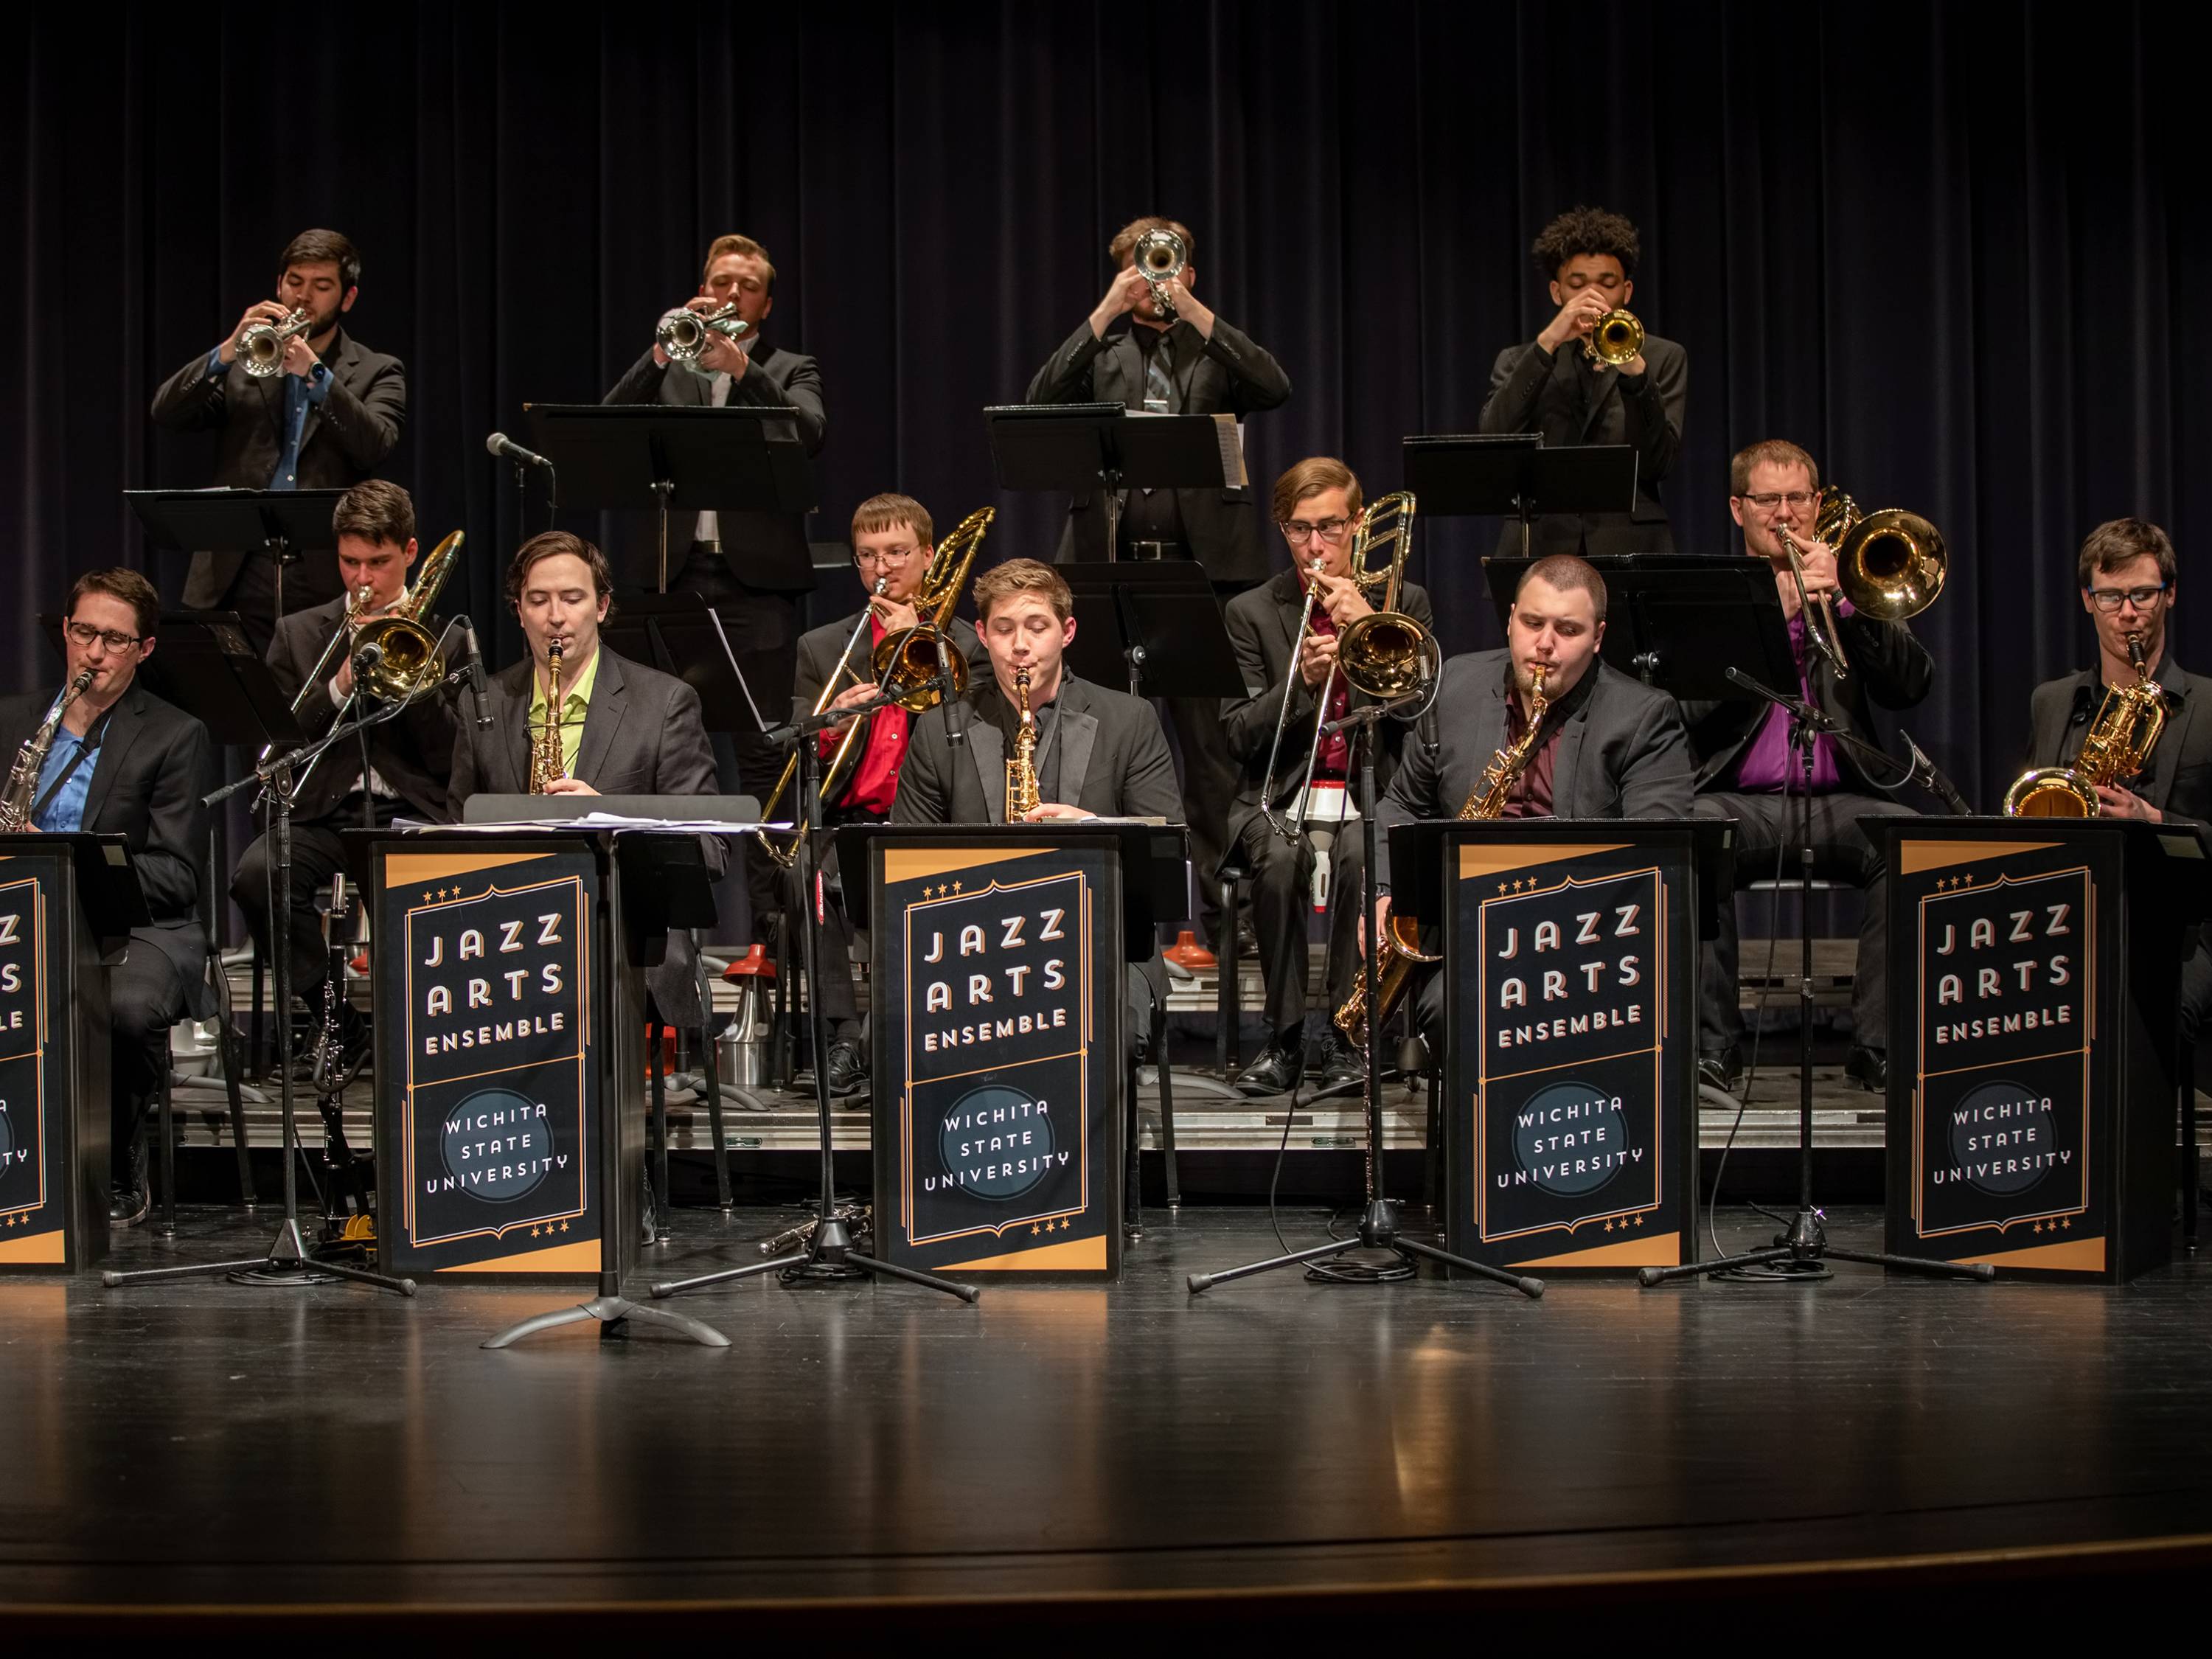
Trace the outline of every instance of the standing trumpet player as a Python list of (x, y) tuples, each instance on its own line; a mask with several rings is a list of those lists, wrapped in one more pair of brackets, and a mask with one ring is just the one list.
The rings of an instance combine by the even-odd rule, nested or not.
[[(148, 1152), (142, 1133), (148, 1109), (167, 1068), (170, 1026), (191, 1012), (204, 1012), (207, 944), (199, 908), (208, 854), (208, 814), (200, 799), (211, 785), (211, 741), (202, 722), (150, 692), (137, 678), (138, 667), (153, 654), (159, 607), (154, 586), (137, 572), (118, 568), (89, 572), (74, 583), (64, 606), (64, 687), (82, 687), (74, 697), (46, 690), (0, 702), (0, 757), (27, 774), (21, 806), (28, 830), (125, 835), (151, 915), (151, 926), (132, 929), (127, 956), (107, 969), (112, 1020), (112, 1222), (135, 1226), (149, 1211)], [(58, 713), (43, 754), (25, 748)]]
[[(281, 256), (275, 297), (249, 305), (227, 337), (179, 369), (155, 392), (150, 414), (157, 424), (179, 431), (213, 429), (218, 433), (215, 485), (273, 490), (349, 487), (369, 477), (397, 446), (406, 412), (406, 383), (400, 360), (364, 347), (341, 326), (357, 300), (362, 261), (353, 243), (336, 231), (317, 229), (297, 235)], [(235, 610), (258, 649), (267, 651), (275, 633), (277, 582), (274, 567), (265, 556), (201, 551), (193, 554), (182, 598), (188, 608)], [(286, 572), (282, 585), (285, 608), (319, 604), (341, 592), (335, 562), (329, 554), (308, 554)]]
[[(1493, 365), (1491, 392), (1480, 416), (1480, 430), (1486, 434), (1540, 433), (1547, 447), (1597, 445), (1633, 445), (1638, 455), (1636, 495), (1628, 513), (1545, 514), (1533, 522), (1530, 550), (1537, 556), (1562, 552), (1591, 555), (1673, 551), (1674, 544), (1659, 490), (1680, 453), (1686, 397), (1686, 353), (1680, 344), (1627, 325), (1605, 326), (1629, 313), (1640, 251), (1637, 228), (1624, 216), (1600, 209), (1578, 207), (1551, 221), (1536, 238), (1531, 250), (1557, 313), (1531, 343), (1503, 349)], [(1521, 526), (1515, 521), (1506, 524), (1498, 548), (1501, 556), (1521, 553)]]

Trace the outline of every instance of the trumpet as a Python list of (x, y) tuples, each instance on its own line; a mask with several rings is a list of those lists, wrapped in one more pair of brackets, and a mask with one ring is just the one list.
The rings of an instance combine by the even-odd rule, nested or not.
[(710, 313), (702, 313), (683, 307), (665, 313), (658, 325), (655, 337), (658, 346), (669, 358), (687, 363), (696, 363), (716, 333), (737, 342), (750, 332), (750, 325), (735, 317), (736, 303), (732, 302)]
[(1182, 275), (1187, 264), (1187, 248), (1181, 236), (1164, 228), (1156, 228), (1141, 234), (1134, 245), (1133, 261), (1149, 286), (1154, 307), (1163, 319), (1173, 320), (1178, 313), (1166, 284)]
[[(1411, 492), (1395, 492), (1369, 504), (1361, 516), (1348, 562), (1348, 574), (1364, 591), (1381, 589), (1371, 614), (1355, 619), (1339, 632), (1337, 653), (1319, 690), (1311, 748), (1295, 805), (1286, 817), (1262, 800), (1270, 824), (1288, 841), (1296, 842), (1304, 834), (1307, 809), (1336, 678), (1340, 673), (1352, 689), (1379, 701), (1393, 701), (1435, 681), (1441, 666), (1441, 649), (1433, 634), (1413, 617), (1395, 609), (1409, 553), (1417, 499)], [(1312, 622), (1322, 561), (1315, 559), (1298, 633), (1294, 640), (1267, 766), (1266, 787), (1271, 790), (1297, 680), (1297, 664)], [(1388, 562), (1370, 569), (1369, 560), (1387, 550)]]
[(1624, 308), (1613, 308), (1599, 318), (1584, 340), (1584, 355), (1589, 361), (1617, 368), (1634, 360), (1640, 354), (1644, 338), (1644, 329), (1634, 314)]
[(2094, 817), (2100, 813), (2099, 787), (2111, 787), (2144, 770), (2167, 716), (2163, 690), (2148, 673), (2142, 635), (2131, 634), (2127, 641), (2130, 659), (2138, 677), (2135, 685), (2109, 689), (2072, 767), (2051, 766), (2033, 769), (2021, 775), (2006, 792), (2002, 810), (2008, 817)]
[(239, 363), (250, 376), (265, 379), (282, 374), (286, 347), (291, 338), (308, 332), (313, 320), (305, 309), (295, 309), (282, 325), (263, 321), (249, 326), (236, 337), (235, 349)]

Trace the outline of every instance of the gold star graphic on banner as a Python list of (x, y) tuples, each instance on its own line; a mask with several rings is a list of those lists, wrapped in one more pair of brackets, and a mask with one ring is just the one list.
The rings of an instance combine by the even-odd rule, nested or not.
[(570, 1224), (568, 1221), (564, 1220), (560, 1224), (560, 1230), (563, 1232), (568, 1232), (570, 1229)]
[(425, 890), (423, 895), (423, 902), (428, 903), (433, 901), (433, 893), (428, 890)]
[(1498, 892), (1501, 896), (1508, 891), (1507, 884), (1501, 881), (1498, 885)]
[(2045, 1231), (2043, 1223), (2039, 1220), (2033, 1224), (2032, 1231), (2037, 1234), (2040, 1234)]
[(1030, 1230), (1030, 1233), (1032, 1237), (1036, 1237), (1040, 1236), (1040, 1228), (1037, 1224), (1033, 1224)]
[(1963, 884), (1970, 888), (1972, 884), (1974, 878), (1972, 874), (1969, 872), (1962, 878)]
[(956, 880), (951, 885), (951, 890), (956, 895), (961, 892), (963, 884)]
[(2069, 1230), (2071, 1225), (2071, 1217), (2061, 1218), (2058, 1224), (2060, 1227)]
[(1609, 1219), (1603, 1223), (1603, 1230), (1607, 1231), (1611, 1231), (1614, 1230), (1613, 1222)]

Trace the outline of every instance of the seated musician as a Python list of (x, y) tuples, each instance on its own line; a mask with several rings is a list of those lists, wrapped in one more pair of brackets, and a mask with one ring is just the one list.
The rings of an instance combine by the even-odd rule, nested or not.
[[(110, 1220), (127, 1227), (143, 1221), (150, 1202), (144, 1120), (168, 1065), (170, 1026), (204, 1004), (208, 947), (200, 908), (210, 819), (200, 797), (213, 786), (210, 739), (204, 723), (152, 694), (137, 678), (137, 667), (153, 653), (159, 606), (154, 586), (137, 571), (117, 568), (90, 572), (74, 582), (64, 609), (65, 686), (89, 670), (91, 678), (64, 709), (29, 789), (27, 829), (50, 832), (118, 833), (126, 836), (153, 923), (132, 930), (125, 959), (110, 968), (112, 1153)], [(60, 700), (52, 690), (0, 701), (0, 752), (17, 759)]]
[[(1838, 592), (1835, 551), (1814, 538), (1820, 486), (1818, 465), (1808, 452), (1785, 441), (1764, 441), (1741, 450), (1732, 460), (1730, 505), (1748, 554), (1771, 565), (1801, 677), (1797, 691), (1862, 740), (1874, 741), (1870, 703), (1897, 710), (1917, 704), (1931, 686), (1931, 660), (1906, 623), (1858, 615)], [(1735, 819), (1735, 872), (1739, 885), (1775, 877), (1783, 849), (1794, 847), (1803, 773), (1790, 750), (1790, 716), (1762, 699), (1686, 704), (1684, 709), (1698, 780), (1697, 817)], [(1846, 1060), (1846, 1074), (1877, 1094), (1887, 1087), (1885, 872), (1863, 819), (1903, 811), (1892, 789), (1869, 777), (1848, 750), (1824, 737), (1815, 739), (1811, 784), (1814, 874), (1862, 888), (1863, 910), (1852, 994), (1853, 1043)], [(1723, 902), (1716, 937), (1705, 944), (1701, 969), (1700, 1079), (1726, 1091), (1740, 1079), (1742, 1030), (1737, 976), (1737, 933), (1733, 903)], [(1805, 592), (1819, 607), (1823, 595), (1832, 601), (1848, 674), (1840, 678), (1809, 635), (1782, 532), (1786, 529), (1800, 550)]]
[[(2082, 604), (2094, 627), (2099, 659), (2096, 667), (2045, 682), (2032, 693), (2028, 767), (2073, 766), (2109, 690), (2138, 683), (2129, 646), (2132, 635), (2141, 646), (2144, 671), (2163, 690), (2167, 719), (2142, 774), (2096, 787), (2100, 816), (2202, 825), (2212, 820), (2212, 681), (2185, 672), (2171, 653), (2167, 624), (2178, 595), (2178, 562), (2172, 541), (2161, 527), (2130, 517), (2097, 526), (2083, 543), (2077, 563)], [(2212, 957), (2199, 934), (2180, 971), (2179, 1020), (2181, 1042), (2193, 1046), (2212, 1000)]]
[[(1541, 665), (1545, 702), (1536, 745), (1504, 793), (1500, 817), (1686, 818), (1692, 811), (1692, 778), (1682, 718), (1674, 700), (1608, 666), (1598, 656), (1606, 623), (1607, 589), (1601, 574), (1581, 557), (1561, 554), (1540, 559), (1522, 575), (1509, 617), (1507, 647), (1455, 656), (1445, 664), (1436, 705), (1424, 719), (1376, 811), (1380, 863), (1376, 921), (1379, 930), (1390, 915), (1389, 830), (1392, 824), (1456, 817), (1480, 795), (1493, 759), (1526, 735), (1536, 669)], [(1417, 992), (1416, 1024), (1432, 1054), (1441, 1056), (1445, 975), (1431, 969)]]
[[(1223, 702), (1219, 715), (1242, 777), (1231, 813), (1230, 843), (1252, 873), (1251, 898), (1272, 1038), (1237, 1082), (1241, 1091), (1254, 1096), (1284, 1093), (1299, 1084), (1304, 1066), (1309, 912), (1317, 833), (1333, 833), (1327, 810), (1309, 812), (1306, 833), (1292, 842), (1276, 825), (1289, 821), (1310, 775), (1317, 800), (1345, 801), (1351, 755), (1347, 734), (1331, 734), (1314, 750), (1321, 687), (1329, 684), (1329, 719), (1340, 718), (1350, 707), (1351, 689), (1340, 674), (1331, 677), (1340, 629), (1374, 610), (1349, 568), (1364, 498), (1358, 479), (1340, 459), (1311, 457), (1291, 467), (1275, 483), (1272, 511), (1291, 552), (1294, 568), (1229, 602), (1224, 617), (1248, 695)], [(1328, 888), (1330, 902), (1325, 985), (1328, 1009), (1340, 1006), (1358, 975), (1357, 939), (1363, 843), (1355, 821), (1334, 832)], [(1333, 1025), (1328, 1025), (1321, 1066), (1324, 1083), (1346, 1082), (1361, 1075), (1359, 1058)], [(1376, 785), (1386, 788), (1399, 763), (1407, 726), (1392, 720), (1384, 724)], [(1396, 605), (1433, 632), (1431, 604), (1424, 588), (1407, 583)], [(1310, 583), (1318, 585), (1309, 631), (1298, 634)]]
[[(446, 822), (453, 726), (446, 698), (428, 695), (397, 718), (333, 745), (315, 760), (296, 796), (292, 827), (290, 891), (284, 904), (291, 935), (291, 985), (310, 1011), (320, 1007), (329, 963), (316, 904), (343, 866), (342, 830), (387, 825), (401, 814)], [(281, 618), (267, 658), (273, 674), (310, 740), (364, 711), (356, 691), (350, 649), (335, 644), (338, 633), (394, 611), (404, 599), (418, 551), (414, 510), (407, 491), (391, 483), (371, 479), (346, 490), (332, 514), (337, 562), (347, 594)], [(230, 889), (266, 961), (270, 959), (272, 854), (265, 832), (246, 848)], [(343, 1000), (340, 1000), (341, 1076), (356, 1070), (368, 1048), (368, 1021)], [(443, 623), (424, 616), (417, 618), (436, 636)]]
[[(871, 661), (874, 649), (889, 634), (921, 624), (915, 600), (935, 550), (932, 518), (920, 503), (902, 495), (880, 494), (860, 504), (852, 521), (854, 567), (863, 589), (872, 596), (864, 608), (800, 636), (793, 698), (793, 719), (812, 714), (826, 685), (840, 682), (830, 708), (854, 707), (877, 694)], [(866, 1088), (866, 1052), (850, 969), (854, 929), (838, 878), (834, 844), (825, 852), (822, 998), (831, 1035), (828, 1061), (831, 1093), (852, 1096)], [(884, 821), (890, 814), (913, 717), (903, 708), (887, 706), (866, 715), (823, 813), (828, 825)], [(966, 661), (971, 685), (989, 673), (988, 660), (973, 627), (956, 617), (950, 619), (951, 649)], [(848, 720), (819, 735), (821, 774), (828, 784), (832, 761), (854, 725)], [(798, 798), (794, 788), (783, 803), (795, 820)], [(787, 901), (791, 915), (804, 914), (794, 890)]]
[[(554, 531), (535, 536), (518, 549), (507, 573), (505, 589), (526, 636), (527, 656), (489, 680), (483, 707), (489, 725), (478, 724), (471, 696), (459, 701), (449, 796), (451, 815), (458, 820), (473, 794), (518, 795), (532, 793), (540, 741), (557, 733), (559, 760), (538, 792), (551, 794), (712, 795), (718, 788), (697, 692), (680, 679), (617, 655), (602, 645), (599, 628), (611, 609), (613, 577), (599, 548), (571, 532)], [(665, 961), (647, 973), (647, 988), (662, 1018), (674, 1026), (699, 1027), (705, 1013), (690, 936), (672, 932)], [(561, 643), (558, 705), (549, 712), (547, 651), (556, 640)], [(727, 863), (723, 842), (703, 840), (709, 871), (718, 877)]]

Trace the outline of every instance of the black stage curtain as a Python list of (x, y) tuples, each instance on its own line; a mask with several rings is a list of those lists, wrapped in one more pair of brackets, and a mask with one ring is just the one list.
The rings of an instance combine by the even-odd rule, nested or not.
[[(830, 412), (816, 534), (841, 538), (854, 501), (882, 487), (916, 493), (945, 524), (996, 496), (978, 407), (1011, 399), (1103, 291), (1109, 234), (1140, 211), (1170, 211), (1194, 226), (1200, 291), (1285, 362), (1295, 398), (1249, 428), (1255, 481), (1310, 452), (1341, 453), (1377, 492), (1399, 483), (1401, 434), (1472, 430), (1498, 349), (1533, 334), (1549, 311), (1526, 246), (1552, 212), (1585, 200), (1630, 214), (1645, 239), (1633, 308), (1691, 353), (1686, 447), (1665, 493), (1684, 548), (1731, 551), (1727, 457), (1763, 435), (1799, 440), (1866, 506), (1910, 505), (1942, 526), (1955, 560), (1949, 591), (1918, 626), (1937, 659), (1937, 691), (1908, 726), (1978, 804), (1991, 805), (2018, 763), (2030, 685), (2087, 657), (2072, 558), (2087, 526), (2126, 512), (2164, 522), (2190, 556), (2212, 514), (2212, 476), (2186, 471), (2207, 435), (2185, 389), (2211, 360), (2212, 319), (2188, 297), (2209, 264), (2195, 182), (2196, 27), (2180, 7), (1520, 3), (1206, 0), (1167, 9), (1096, 3), (821, 3), (781, 8), (120, 6), (99, 15), (33, 8), (1, 72), (17, 143), (0, 169), (0, 210), (18, 248), (0, 277), (12, 349), (1, 362), (0, 487), (14, 523), (8, 681), (27, 687), (55, 678), (32, 620), (76, 569), (148, 556), (118, 497), (127, 486), (205, 483), (209, 446), (151, 428), (149, 392), (270, 288), (277, 249), (307, 225), (342, 228), (366, 252), (355, 332), (406, 361), (412, 412), (390, 473), (416, 491), (425, 543), (457, 524), (471, 535), (464, 603), (485, 620), (518, 523), (508, 470), (482, 449), (495, 427), (521, 433), (523, 402), (595, 399), (639, 350), (714, 234), (739, 228), (767, 243), (781, 272), (771, 332), (823, 361)], [(1427, 518), (1416, 560), (1454, 650), (1498, 640), (1478, 568), (1495, 529)], [(1007, 500), (988, 555), (1049, 554), (1058, 526), (1051, 503)], [(2179, 612), (2181, 660), (2212, 666), (2212, 626)]]

